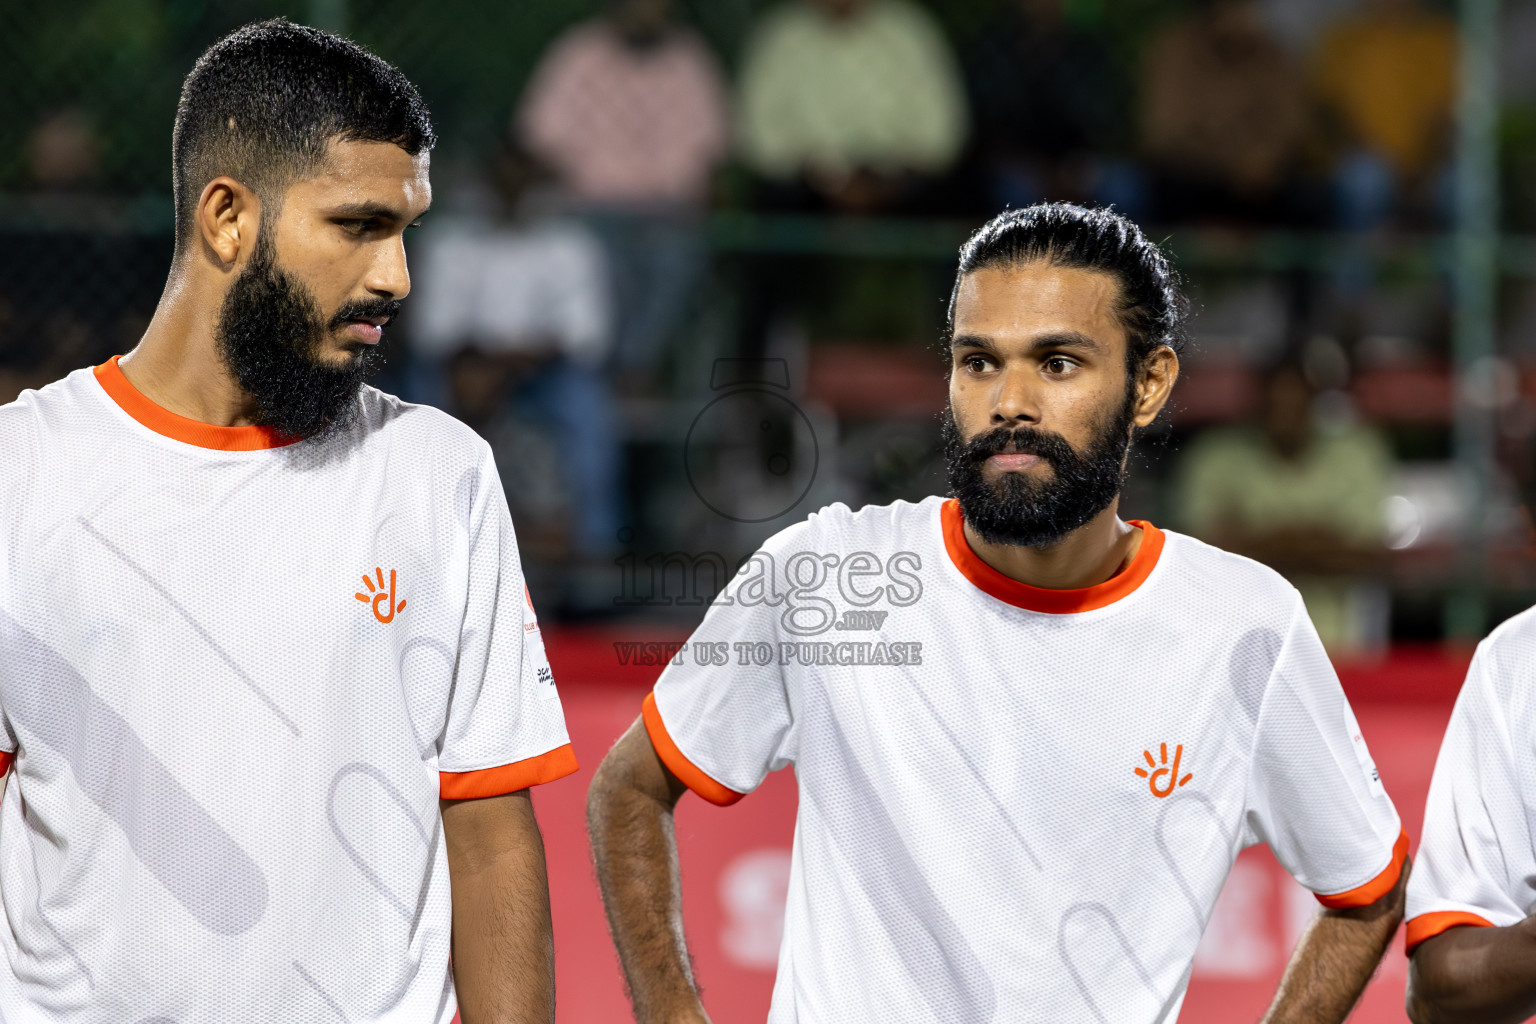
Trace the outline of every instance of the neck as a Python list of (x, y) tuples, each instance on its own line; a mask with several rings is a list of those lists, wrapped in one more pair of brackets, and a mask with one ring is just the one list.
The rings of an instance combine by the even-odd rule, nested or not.
[(138, 345), (118, 362), (129, 383), (157, 405), (173, 413), (214, 426), (252, 426), (257, 408), (251, 398), (242, 390), (219, 353), (216, 341), (217, 305), (205, 302), (183, 272), (173, 271), (150, 324)]
[(1135, 557), (1143, 538), (1143, 531), (1118, 519), (1118, 499), (1091, 520), (1050, 547), (1041, 548), (989, 543), (978, 536), (969, 522), (964, 525), (965, 538), (980, 559), (1008, 577), (1031, 586), (1047, 589), (1079, 589), (1103, 583), (1118, 573)]

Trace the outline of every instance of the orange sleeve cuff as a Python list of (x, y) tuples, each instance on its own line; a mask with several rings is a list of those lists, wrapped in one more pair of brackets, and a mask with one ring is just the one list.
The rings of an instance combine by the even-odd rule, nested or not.
[(642, 717), (652, 745), (667, 768), (691, 790), (706, 800), (719, 806), (728, 806), (742, 799), (743, 795), (719, 783), (692, 763), (679, 749), (668, 733), (655, 702), (654, 693), (649, 693), (643, 702)]
[(502, 795), (560, 779), (577, 771), (579, 767), (571, 745), (568, 743), (543, 754), (506, 765), (460, 773), (440, 772), (440, 796), (444, 799), (470, 799)]
[(1445, 911), (1422, 914), (1409, 920), (1406, 925), (1406, 952), (1410, 955), (1419, 944), (1454, 927), (1463, 926), (1493, 927), (1492, 923), (1478, 915), (1461, 911)]
[(6, 752), (0, 751), (0, 777), (3, 777), (9, 770), (14, 760), (15, 755), (14, 752)]
[(1330, 895), (1316, 894), (1316, 899), (1325, 907), (1339, 909), (1368, 906), (1383, 897), (1395, 887), (1400, 877), (1408, 852), (1409, 841), (1405, 831), (1401, 831), (1394, 846), (1391, 859), (1387, 867), (1375, 877), (1362, 885), (1344, 892)]

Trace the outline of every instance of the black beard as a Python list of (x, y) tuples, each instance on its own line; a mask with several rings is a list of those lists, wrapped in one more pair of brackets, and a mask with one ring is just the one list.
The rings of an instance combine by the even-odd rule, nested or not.
[(220, 353), (241, 388), (257, 403), (255, 422), (292, 439), (322, 438), (344, 430), (353, 422), (360, 408), (356, 399), (362, 383), (384, 363), (382, 352), (375, 345), (364, 349), (338, 368), (319, 360), (326, 334), (354, 319), (397, 316), (401, 302), (382, 299), (345, 305), (327, 322), (311, 292), (276, 265), (275, 251), (263, 230), (249, 265), (232, 284), (219, 314), (216, 337)]
[[(943, 422), (943, 440), (951, 495), (958, 500), (964, 520), (988, 543), (1047, 549), (1106, 509), (1123, 488), (1133, 409), (1131, 396), (1101, 424), (1091, 442), (1080, 453), (1058, 434), (1029, 427), (993, 429), (965, 441), (949, 407)], [(989, 483), (983, 474), (985, 459), (1004, 450), (1037, 455), (1052, 467), (1054, 477), (1042, 482), (1021, 473), (1003, 472), (996, 483)]]

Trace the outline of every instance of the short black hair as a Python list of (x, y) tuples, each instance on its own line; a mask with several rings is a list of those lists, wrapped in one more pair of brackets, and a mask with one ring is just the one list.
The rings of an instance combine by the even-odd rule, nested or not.
[(952, 337), (956, 298), (962, 278), (980, 269), (1014, 267), (1036, 262), (1057, 266), (1099, 271), (1115, 277), (1121, 289), (1116, 312), (1128, 335), (1127, 366), (1133, 374), (1159, 346), (1182, 352), (1186, 339), (1189, 306), (1177, 274), (1165, 253), (1131, 221), (1107, 208), (1097, 209), (1065, 203), (1044, 203), (1000, 213), (975, 232), (961, 247), (958, 269), (947, 312), (947, 334)]
[(398, 69), (354, 43), (336, 35), (278, 18), (246, 25), (213, 44), (198, 60), (184, 82), (173, 130), (173, 182), (178, 250), (190, 236), (195, 207), (207, 182), (221, 175), (231, 176), (257, 193), (265, 211), (278, 205), (287, 185), (320, 167), (332, 139), (394, 143), (413, 155), (432, 148), (436, 141), (427, 109), (417, 89)]

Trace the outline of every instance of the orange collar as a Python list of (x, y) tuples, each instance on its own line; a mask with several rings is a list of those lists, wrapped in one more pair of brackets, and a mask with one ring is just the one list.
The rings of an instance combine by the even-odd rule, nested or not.
[(202, 448), (226, 451), (250, 451), (282, 447), (295, 441), (270, 427), (252, 426), (219, 426), (203, 423), (166, 410), (152, 401), (130, 383), (118, 365), (120, 356), (115, 356), (93, 369), (95, 377), (109, 396), (131, 417), (144, 426), (164, 436)]
[(983, 561), (972, 549), (963, 531), (963, 519), (958, 501), (949, 498), (942, 506), (941, 516), (945, 548), (952, 562), (971, 583), (994, 598), (1027, 610), (1056, 614), (1078, 613), (1108, 606), (1134, 592), (1146, 579), (1156, 566), (1164, 545), (1164, 533), (1145, 521), (1133, 520), (1129, 523), (1143, 530), (1143, 538), (1139, 550), (1131, 562), (1105, 582), (1089, 587), (1074, 589), (1053, 589), (1034, 587), (1005, 575)]

